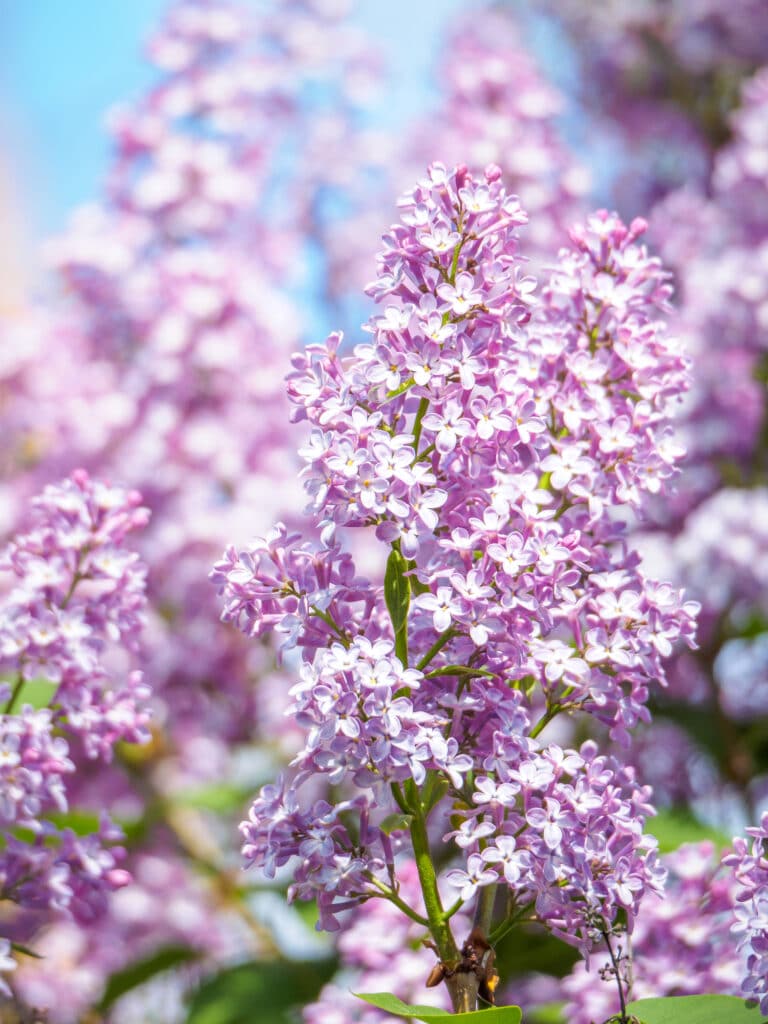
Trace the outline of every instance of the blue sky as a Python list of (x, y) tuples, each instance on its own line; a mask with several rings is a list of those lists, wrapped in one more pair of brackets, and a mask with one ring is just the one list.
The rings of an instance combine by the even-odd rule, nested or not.
[[(35, 241), (62, 228), (72, 208), (96, 195), (108, 160), (108, 141), (103, 128), (103, 115), (113, 104), (136, 95), (153, 80), (153, 71), (141, 60), (142, 43), (167, 6), (167, 0), (0, 0), (0, 133), (16, 196), (22, 207), (25, 233)], [(360, 20), (386, 53), (395, 71), (393, 90), (387, 97), (387, 119), (391, 124), (428, 105), (428, 73), (442, 25), (453, 12), (474, 7), (473, 0), (362, 0)]]

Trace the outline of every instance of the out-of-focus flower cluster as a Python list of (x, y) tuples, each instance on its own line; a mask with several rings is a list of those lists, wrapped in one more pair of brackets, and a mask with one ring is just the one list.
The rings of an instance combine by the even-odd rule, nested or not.
[(768, 917), (768, 860), (766, 842), (768, 838), (768, 813), (762, 816), (761, 825), (745, 830), (752, 840), (741, 838), (735, 841), (733, 854), (723, 861), (731, 867), (738, 885), (736, 919), (733, 930), (738, 936), (738, 950), (746, 958), (747, 974), (742, 985), (742, 992), (746, 998), (756, 1000), (763, 1014), (768, 1013), (768, 928), (766, 924)]
[[(632, 994), (636, 1000), (670, 993), (682, 995), (706, 992), (738, 994), (745, 971), (745, 959), (736, 948), (731, 931), (736, 885), (734, 878), (720, 871), (720, 862), (712, 843), (688, 844), (661, 859), (668, 872), (663, 899), (650, 898), (644, 902), (631, 940), (623, 954), (631, 954)], [(563, 993), (568, 1000), (564, 1008), (566, 1019), (576, 1024), (589, 1024), (607, 1019), (619, 1010), (615, 983), (611, 977), (601, 979), (598, 973), (579, 964), (563, 984)]]
[(447, 164), (466, 163), (474, 173), (493, 162), (501, 167), (507, 188), (517, 193), (530, 218), (526, 233), (527, 251), (550, 257), (566, 242), (568, 229), (582, 212), (591, 174), (569, 150), (558, 129), (557, 120), (566, 106), (565, 96), (547, 79), (513, 19), (491, 7), (460, 19), (445, 43), (445, 60), (438, 73), (444, 90), (440, 110), (414, 132), (414, 145), (419, 167), (438, 158)]
[(89, 923), (104, 911), (108, 892), (127, 883), (129, 875), (118, 865), (125, 851), (113, 845), (122, 835), (104, 815), (97, 832), (81, 836), (65, 825), (69, 802), (68, 783), (75, 767), (69, 751), (73, 741), (89, 759), (110, 760), (117, 741), (139, 742), (147, 739), (149, 689), (125, 660), (136, 652), (145, 606), (145, 569), (125, 542), (128, 533), (147, 524), (148, 515), (138, 496), (94, 481), (81, 470), (59, 485), (50, 485), (33, 504), (33, 522), (29, 531), (16, 537), (0, 555), (0, 578), (2, 582), (0, 670), (7, 681), (2, 684), (3, 712), (0, 716), (0, 824), (3, 848), (0, 857), (0, 897), (18, 904), (23, 911), (45, 910), (66, 913), (81, 923)]
[(591, 130), (599, 129), (612, 140), (613, 190), (627, 210), (648, 209), (652, 203), (683, 183), (705, 185), (711, 169), (713, 156), (728, 138), (727, 113), (738, 104), (739, 84), (764, 62), (768, 53), (768, 13), (760, 0), (742, 0), (727, 7), (712, 0), (676, 4), (658, 0), (618, 0), (600, 9), (583, 0), (559, 1), (548, 5), (554, 17), (562, 21), (581, 58), (581, 82), (585, 108), (592, 114)]

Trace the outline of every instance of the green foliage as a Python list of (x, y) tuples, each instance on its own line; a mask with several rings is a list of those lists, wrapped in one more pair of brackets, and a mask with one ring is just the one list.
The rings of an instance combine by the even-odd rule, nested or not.
[(539, 927), (535, 928), (518, 926), (509, 932), (495, 944), (496, 956), (496, 967), (504, 982), (513, 981), (514, 977), (534, 971), (562, 978), (570, 973), (575, 963), (580, 959), (577, 950)]
[(526, 1019), (525, 1024), (567, 1024), (563, 1015), (563, 1009), (565, 1005), (563, 1002), (554, 1002), (541, 1005), (531, 1012), (526, 1011)]
[(59, 830), (69, 829), (79, 836), (91, 835), (98, 832), (100, 822), (98, 812), (75, 808), (64, 812), (50, 812), (46, 816)]
[(100, 1013), (104, 1013), (124, 994), (165, 971), (193, 961), (199, 957), (199, 953), (190, 947), (182, 945), (170, 945), (163, 947), (144, 959), (131, 963), (126, 967), (112, 974), (108, 981), (102, 998), (97, 1008)]
[(191, 998), (186, 1024), (292, 1024), (297, 1016), (294, 1009), (315, 999), (320, 989), (331, 977), (337, 966), (336, 960), (296, 962), (248, 962), (225, 970), (201, 984)]
[(697, 995), (642, 999), (627, 1005), (627, 1013), (636, 1016), (642, 1024), (761, 1024), (766, 1020), (757, 1007), (750, 1008), (743, 1000), (733, 996), (717, 995)]
[(505, 1006), (493, 1007), (468, 1013), (454, 1014), (434, 1007), (418, 1005), (407, 1005), (391, 993), (374, 993), (364, 994), (354, 993), (362, 1000), (386, 1012), (399, 1017), (414, 1018), (429, 1024), (449, 1024), (453, 1020), (458, 1020), (465, 1024), (520, 1024), (522, 1017), (522, 1010), (516, 1006)]
[(677, 849), (685, 843), (698, 842), (710, 839), (718, 850), (731, 846), (731, 838), (726, 834), (713, 827), (702, 824), (687, 809), (677, 808), (660, 811), (657, 816), (647, 820), (645, 829), (658, 839), (660, 852), (666, 853)]
[(413, 819), (413, 815), (398, 813), (393, 813), (384, 818), (379, 827), (386, 835), (390, 835), (396, 831), (407, 831)]
[(410, 584), (405, 574), (407, 570), (407, 562), (399, 551), (393, 549), (388, 557), (384, 581), (384, 594), (387, 608), (391, 618), (394, 632), (399, 632), (406, 623), (410, 602)]
[(410, 604), (411, 587), (407, 575), (408, 563), (399, 550), (393, 548), (387, 561), (384, 583), (384, 595), (386, 604), (392, 623), (395, 640), (396, 653), (405, 666), (407, 664), (407, 621)]
[(217, 782), (207, 785), (183, 790), (174, 796), (174, 803), (192, 808), (224, 814), (233, 813), (241, 810), (253, 796), (253, 785), (244, 786), (226, 782)]
[[(13, 712), (18, 713), (24, 705), (29, 705), (38, 710), (49, 706), (54, 698), (59, 684), (43, 677), (24, 681), (13, 703)], [(4, 681), (9, 683), (13, 687), (13, 681), (5, 676)], [(7, 704), (3, 710), (7, 711)]]

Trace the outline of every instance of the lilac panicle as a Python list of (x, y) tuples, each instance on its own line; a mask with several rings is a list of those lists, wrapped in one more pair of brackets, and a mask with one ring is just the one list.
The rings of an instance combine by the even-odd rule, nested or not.
[(759, 826), (746, 829), (747, 839), (740, 837), (734, 841), (733, 852), (723, 861), (731, 869), (738, 887), (732, 931), (737, 938), (738, 948), (745, 960), (745, 970), (742, 975), (741, 994), (747, 999), (758, 1002), (762, 1015), (768, 1014), (768, 813), (764, 813)]
[[(643, 903), (629, 947), (625, 945), (623, 955), (631, 954), (632, 999), (707, 993), (738, 994), (744, 971), (744, 957), (735, 945), (730, 931), (736, 886), (733, 876), (723, 873), (713, 843), (707, 841), (685, 845), (660, 859), (668, 872), (663, 899), (650, 898)], [(574, 1024), (588, 1024), (606, 1019), (620, 1010), (615, 978), (586, 971), (582, 964), (577, 964), (572, 974), (563, 981), (566, 1019)]]
[(65, 721), (68, 731), (80, 735), (90, 756), (110, 757), (113, 744), (119, 740), (137, 741), (146, 737), (146, 690), (137, 673), (125, 672), (125, 681), (113, 682), (106, 657), (113, 646), (136, 653), (145, 610), (145, 570), (137, 555), (123, 546), (127, 533), (145, 525), (149, 517), (138, 496), (90, 479), (82, 470), (59, 485), (49, 485), (33, 503), (33, 526), (29, 531), (15, 538), (0, 555), (0, 567), (6, 587), (2, 608), (3, 634), (0, 668), (11, 676), (15, 689), (6, 710), (16, 710), (23, 702), (24, 680), (44, 678), (54, 685), (58, 721)]
[[(60, 484), (48, 486), (33, 503), (31, 528), (15, 537), (0, 555), (2, 642), (0, 668), (8, 681), (2, 685), (4, 710), (0, 717), (0, 828), (4, 844), (0, 860), (0, 895), (27, 911), (44, 910), (65, 913), (86, 924), (104, 911), (108, 892), (125, 884), (130, 876), (118, 866), (124, 852), (114, 844), (122, 835), (103, 815), (97, 831), (84, 837), (56, 824), (55, 817), (69, 810), (69, 792), (76, 768), (70, 747), (73, 741), (92, 759), (109, 760), (117, 741), (139, 742), (147, 737), (149, 691), (139, 674), (126, 665), (137, 650), (145, 603), (145, 569), (126, 544), (127, 534), (147, 524), (147, 512), (138, 495), (93, 480), (82, 470)], [(25, 699), (32, 683), (50, 685), (49, 706), (36, 709)]]
[[(400, 201), (401, 221), (384, 236), (377, 278), (367, 290), (384, 308), (365, 325), (371, 340), (346, 354), (338, 334), (296, 356), (288, 387), (296, 420), (309, 422), (303, 474), (315, 542), (278, 527), (246, 551), (229, 548), (211, 575), (223, 596), (224, 615), (254, 638), (273, 631), (301, 655), (291, 711), (307, 734), (290, 779), (263, 790), (242, 827), (245, 857), (270, 873), (292, 861), (295, 896), (319, 898), (322, 926), (336, 929), (338, 912), (373, 897), (397, 897), (397, 850), (406, 840), (407, 824), (387, 824), (386, 812), (407, 809), (409, 787), (443, 786), (455, 815), (444, 831), (459, 859), (443, 880), (465, 904), (488, 885), (505, 882), (538, 918), (585, 953), (622, 917), (631, 928), (642, 894), (659, 890), (663, 878), (653, 840), (642, 833), (650, 796), (631, 771), (587, 743), (577, 752), (537, 739), (551, 718), (561, 713), (593, 715), (623, 742), (646, 711), (650, 681), (664, 679), (662, 661), (679, 639), (692, 643), (695, 608), (671, 587), (644, 578), (615, 508), (640, 509), (644, 496), (661, 492), (681, 453), (670, 437), (669, 415), (687, 385), (686, 361), (662, 322), (671, 289), (662, 266), (638, 242), (646, 225), (601, 211), (575, 229), (536, 297), (518, 251), (518, 233), (528, 218), (493, 165), (477, 180), (464, 169), (432, 164), (425, 178)], [(360, 578), (342, 540), (351, 527), (372, 532), (389, 553), (385, 587)], [(305, 795), (320, 778), (356, 793), (336, 808)]]

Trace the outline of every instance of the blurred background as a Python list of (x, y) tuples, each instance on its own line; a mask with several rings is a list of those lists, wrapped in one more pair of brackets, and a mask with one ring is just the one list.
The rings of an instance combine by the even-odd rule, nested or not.
[[(603, 205), (649, 220), (648, 243), (673, 272), (676, 292), (669, 320), (692, 354), (693, 384), (676, 433), (690, 454), (672, 496), (633, 528), (651, 572), (670, 579), (702, 603), (699, 652), (671, 652), (669, 691), (652, 695), (653, 724), (640, 730), (629, 755), (642, 778), (654, 786), (660, 849), (671, 859), (682, 844), (697, 843), (696, 881), (686, 860), (666, 925), (650, 917), (645, 933), (665, 954), (646, 958), (648, 992), (733, 991), (728, 943), (718, 908), (695, 935), (669, 922), (703, 917), (722, 848), (768, 806), (768, 72), (768, 8), (762, 0), (594, 3), (590, 0), (363, 2), (348, 0), (271, 0), (233, 5), (216, 0), (0, 1), (0, 532), (9, 539), (27, 523), (30, 497), (76, 468), (141, 490), (153, 519), (136, 544), (149, 569), (147, 622), (140, 651), (131, 653), (150, 686), (151, 736), (146, 744), (116, 742), (112, 760), (93, 761), (72, 739), (67, 813), (45, 819), (80, 836), (96, 836), (99, 809), (119, 825), (130, 884), (119, 888), (74, 867), (71, 887), (100, 888), (84, 915), (71, 895), (30, 905), (7, 894), (0, 904), (1, 931), (16, 943), (0, 1020), (70, 1022), (379, 1024), (383, 1015), (355, 1003), (348, 990), (390, 989), (421, 1002), (431, 955), (378, 911), (359, 912), (340, 944), (315, 931), (312, 907), (285, 904), (286, 875), (272, 883), (240, 870), (237, 827), (257, 789), (290, 761), (298, 736), (284, 713), (294, 668), (217, 621), (221, 611), (207, 575), (224, 547), (264, 532), (279, 518), (295, 521), (302, 504), (295, 451), (302, 432), (288, 427), (283, 381), (293, 351), (340, 328), (355, 343), (372, 305), (362, 290), (373, 277), (379, 237), (397, 215), (396, 199), (434, 159), (481, 169), (496, 162), (530, 214), (523, 244), (532, 272), (542, 275), (575, 223)], [(511, 937), (498, 955), (511, 1000), (526, 997), (530, 1024), (589, 1024), (614, 1012), (594, 974), (585, 979), (570, 948), (538, 933)], [(672, 966), (695, 949), (684, 979)]]
[[(3, 131), (6, 171), (14, 189), (14, 206), (23, 210), (26, 236), (35, 241), (63, 228), (74, 207), (91, 199), (105, 175), (110, 155), (110, 141), (104, 130), (105, 113), (117, 103), (135, 96), (153, 83), (153, 67), (142, 58), (150, 31), (159, 23), (168, 6), (165, 0), (149, 0), (103, 5), (87, 0), (76, 0), (65, 6), (54, 0), (43, 0), (31, 5), (6, 0), (0, 7), (0, 121)], [(386, 99), (371, 116), (394, 127), (425, 107), (436, 88), (429, 75), (444, 27), (460, 7), (471, 9), (473, 5), (459, 0), (435, 0), (415, 5), (397, 0), (388, 4), (366, 4), (350, 14), (350, 21), (368, 32), (391, 70)]]

